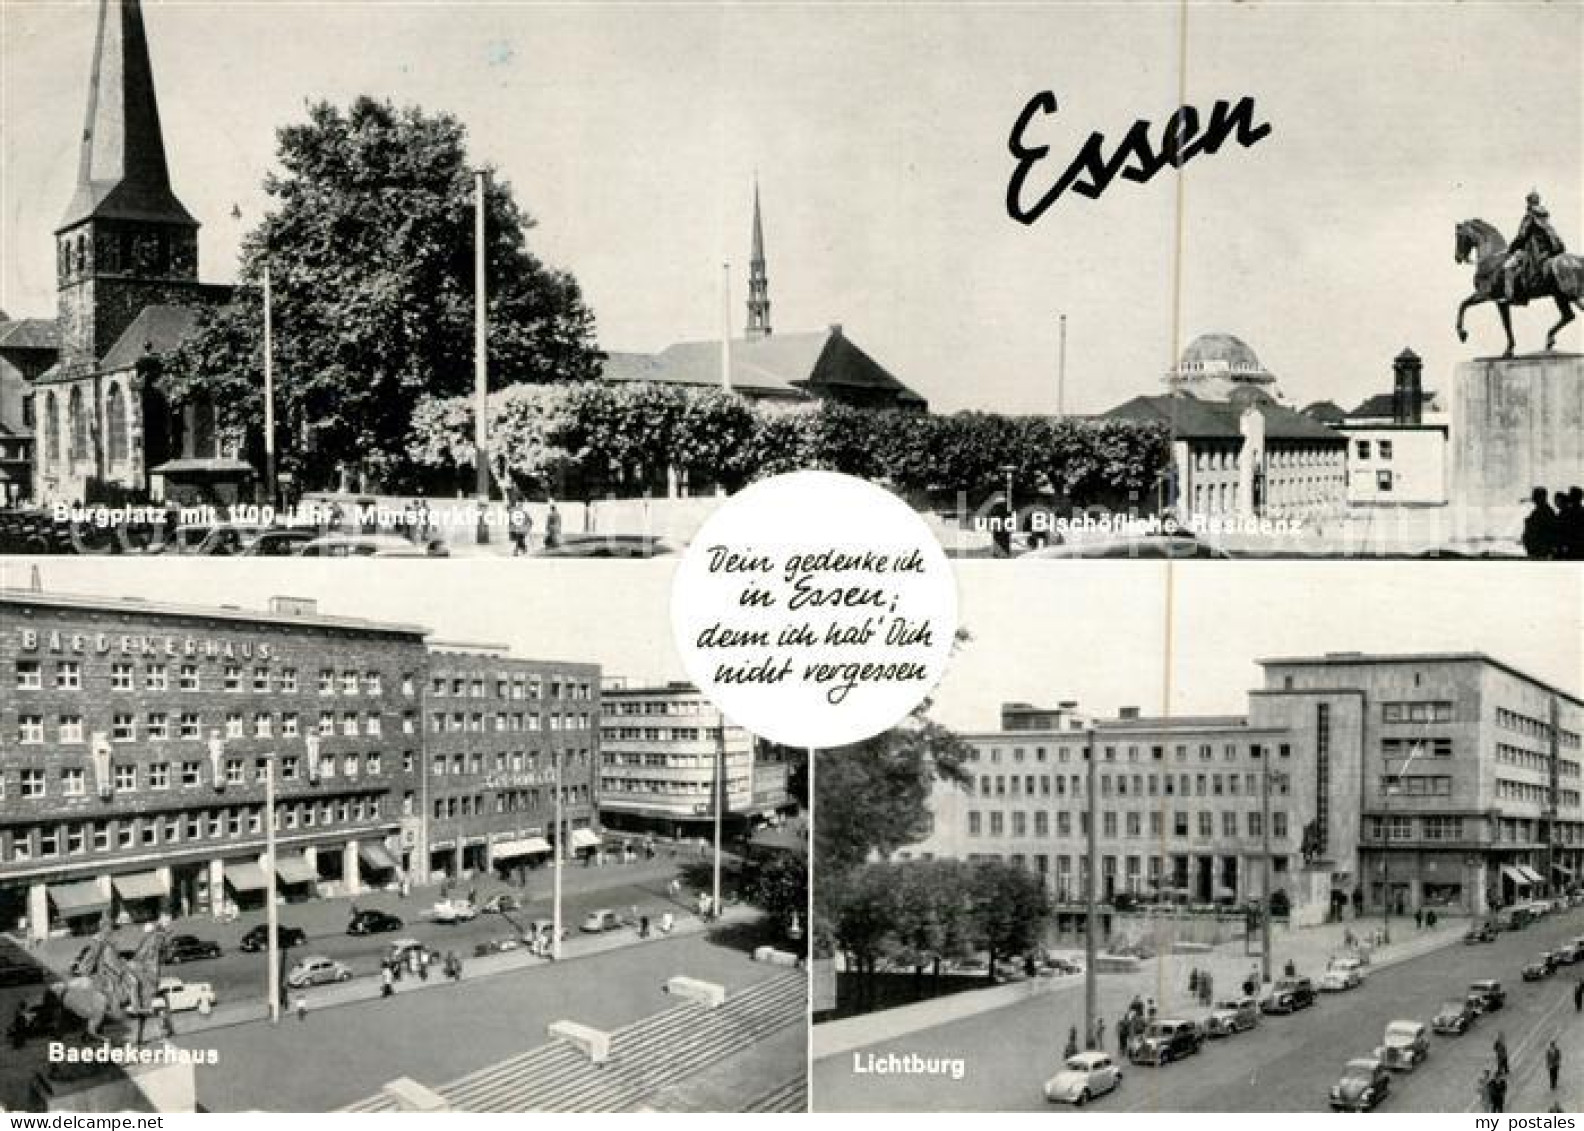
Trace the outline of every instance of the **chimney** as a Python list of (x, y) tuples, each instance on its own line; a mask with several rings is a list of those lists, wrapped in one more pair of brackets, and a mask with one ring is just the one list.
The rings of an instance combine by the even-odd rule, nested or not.
[(1417, 425), (1422, 423), (1422, 360), (1410, 349), (1406, 348), (1394, 359), (1393, 423)]
[(305, 616), (315, 616), (317, 612), (317, 603), (315, 599), (298, 598), (287, 596), (272, 596), (269, 600), (269, 612), (276, 615)]
[(843, 325), (840, 323), (831, 323), (828, 328), (831, 337), (841, 338), (843, 335)]

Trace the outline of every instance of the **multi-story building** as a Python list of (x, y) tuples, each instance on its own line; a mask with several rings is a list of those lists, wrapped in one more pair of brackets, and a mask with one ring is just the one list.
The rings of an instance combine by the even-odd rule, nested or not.
[(273, 765), (276, 793), (277, 881), (286, 898), (305, 898), (328, 887), (352, 893), (409, 865), (421, 833), (418, 711), (426, 660), (421, 627), (319, 615), (313, 603), (278, 599), (264, 612), (13, 591), (0, 593), (0, 921), (9, 927), (24, 919), (35, 938), (51, 927), (86, 929), (107, 911), (142, 916), (163, 909), (200, 912), (263, 901), (266, 779)]
[[(502, 648), (460, 650), (436, 643), (429, 658), (425, 755), (428, 768), (429, 862), (431, 874), (515, 873), (548, 859), (559, 842), (574, 853), (599, 847), (594, 794), (600, 718), (600, 671), (597, 665), (533, 661), (513, 658)], [(555, 804), (557, 777), (561, 783), (563, 836), (556, 835)]]
[(658, 686), (630, 687), (608, 680), (603, 695), (599, 805), (605, 827), (681, 838), (707, 834), (715, 819), (713, 799), (723, 791), (726, 802), (721, 811), (722, 821), (740, 825), (771, 819), (790, 805), (787, 762), (741, 727), (730, 724), (708, 698), (690, 683), (674, 682)]
[(427, 628), (319, 614), (314, 602), (276, 597), (264, 612), (0, 589), (0, 924), (39, 937), (57, 930), (90, 930), (103, 915), (203, 914), (262, 903), (271, 884), (266, 873), (266, 779), (275, 779), (276, 891), (290, 900), (360, 892), (365, 886), (500, 870), (533, 863), (555, 848), (555, 780), (560, 770), (567, 853), (599, 845), (594, 794), (600, 711), (598, 666), (517, 660), (500, 652), (464, 654), (426, 648)]
[[(1261, 897), (1268, 860), (1271, 890), (1283, 890), (1301, 917), (1318, 918), (1342, 904), (1481, 911), (1578, 882), (1584, 851), (1579, 739), (1584, 713), (1580, 699), (1481, 654), (1377, 655), (1349, 653), (1262, 661), (1266, 686), (1251, 693), (1246, 716), (1147, 718), (1131, 707), (1112, 719), (1082, 720), (1069, 709), (1006, 705), (998, 731), (965, 735), (972, 751), (966, 786), (937, 786), (932, 797), (933, 833), (905, 854), (1003, 858), (1041, 873), (1058, 899), (1081, 899), (1087, 875), (1086, 837), (1091, 806), (1098, 815), (1099, 895), (1162, 895), (1207, 902)], [(1090, 749), (1096, 760), (1096, 797), (1085, 792)]]

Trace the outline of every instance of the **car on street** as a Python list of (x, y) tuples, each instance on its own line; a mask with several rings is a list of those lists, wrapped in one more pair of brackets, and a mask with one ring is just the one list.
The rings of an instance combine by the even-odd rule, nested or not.
[(322, 956), (310, 956), (299, 961), (287, 974), (286, 982), (289, 987), (296, 988), (350, 980), (352, 975), (349, 969), (341, 962)]
[(531, 553), (536, 557), (565, 558), (644, 559), (676, 554), (676, 548), (662, 538), (641, 534), (593, 533), (584, 535), (574, 535), (561, 538), (555, 546), (541, 546)]
[(1505, 992), (1499, 981), (1487, 979), (1476, 981), (1470, 984), (1467, 996), (1471, 1005), (1481, 1014), (1489, 1013), (1502, 1009), (1505, 1003)]
[(403, 920), (392, 914), (376, 909), (364, 909), (354, 913), (347, 927), (347, 935), (367, 935), (400, 930), (404, 925)]
[(1210, 1037), (1224, 1037), (1255, 1028), (1259, 1020), (1260, 1012), (1258, 1002), (1251, 997), (1216, 1002), (1204, 1024), (1206, 1034)]
[(1471, 925), (1463, 937), (1463, 943), (1468, 944), (1490, 943), (1497, 940), (1497, 928), (1490, 922)]
[(1429, 1049), (1427, 1027), (1421, 1022), (1410, 1020), (1396, 1020), (1389, 1023), (1384, 1031), (1383, 1044), (1375, 1051), (1376, 1058), (1389, 1069), (1396, 1071), (1412, 1071), (1427, 1058)]
[(1193, 1054), (1199, 1051), (1204, 1039), (1203, 1033), (1196, 1022), (1183, 1019), (1160, 1019), (1149, 1023), (1141, 1037), (1132, 1044), (1129, 1051), (1130, 1058), (1134, 1063), (1161, 1066)]
[[(244, 951), (252, 953), (266, 949), (268, 944), (268, 928), (266, 924), (259, 924), (247, 932), (240, 941), (239, 946)], [(307, 938), (306, 933), (299, 928), (282, 924), (277, 927), (276, 938), (279, 949), (287, 949), (304, 944)]]
[(1584, 939), (1574, 939), (1560, 944), (1554, 952), (1559, 964), (1568, 965), (1577, 963), (1584, 959)]
[(438, 901), (432, 908), (431, 917), (435, 923), (454, 924), (470, 921), (478, 916), (478, 908), (467, 899), (451, 899)]
[(445, 544), (437, 539), (425, 543), (416, 543), (402, 537), (391, 535), (349, 535), (341, 534), (316, 538), (303, 544), (297, 552), (302, 557), (385, 557), (408, 558), (448, 557), (449, 552)]
[(159, 980), (156, 996), (165, 1003), (165, 1008), (170, 1012), (179, 1012), (195, 1010), (203, 1014), (209, 1013), (216, 1003), (216, 996), (211, 984), (206, 982), (186, 982), (176, 977), (164, 977)]
[(1432, 1019), (1431, 1025), (1434, 1032), (1447, 1035), (1461, 1035), (1467, 1031), (1479, 1015), (1466, 997), (1445, 1001)]
[(1092, 1050), (1079, 1053), (1065, 1061), (1060, 1070), (1044, 1084), (1044, 1093), (1047, 1101), (1082, 1106), (1099, 1096), (1117, 1089), (1121, 1085), (1123, 1072), (1107, 1053)]
[(1348, 1062), (1338, 1083), (1332, 1086), (1330, 1093), (1330, 1107), (1336, 1111), (1363, 1112), (1372, 1110), (1386, 1098), (1390, 1089), (1390, 1073), (1377, 1058), (1356, 1058)]
[(220, 957), (222, 951), (219, 944), (211, 940), (204, 940), (189, 934), (174, 935), (166, 942), (162, 950), (161, 961), (169, 965)]
[(1277, 981), (1270, 992), (1261, 1003), (1261, 1011), (1268, 1014), (1288, 1014), (1313, 1005), (1315, 1001), (1315, 993), (1310, 979), (1306, 977), (1287, 977)]
[(1332, 958), (1326, 970), (1321, 976), (1318, 988), (1323, 992), (1340, 992), (1356, 988), (1364, 982), (1363, 961), (1356, 957)]
[(497, 914), (513, 912), (521, 909), (521, 902), (516, 896), (510, 893), (499, 893), (485, 900), (480, 906), (480, 912), (487, 914)]
[(298, 555), (302, 547), (318, 538), (319, 534), (316, 530), (300, 528), (281, 528), (264, 531), (243, 550), (242, 556), (260, 556), (283, 557)]
[(588, 933), (599, 933), (616, 929), (621, 925), (614, 910), (600, 909), (591, 912), (586, 916), (581, 925), (581, 931)]
[(1555, 962), (1551, 954), (1547, 952), (1525, 964), (1521, 970), (1522, 981), (1539, 981), (1551, 975), (1555, 968)]

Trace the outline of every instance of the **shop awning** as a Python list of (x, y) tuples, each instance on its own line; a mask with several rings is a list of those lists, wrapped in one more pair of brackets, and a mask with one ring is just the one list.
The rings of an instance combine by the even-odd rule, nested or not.
[(394, 870), (398, 867), (395, 861), (382, 845), (376, 844), (360, 844), (358, 849), (360, 860), (372, 870)]
[(598, 846), (601, 842), (600, 835), (589, 829), (573, 829), (571, 836), (571, 844), (574, 849), (580, 849)]
[(311, 882), (317, 878), (316, 871), (301, 854), (278, 854), (276, 860), (276, 872), (278, 880), (287, 884), (298, 884)]
[(1573, 870), (1559, 863), (1553, 862), (1552, 867), (1554, 871), (1567, 878), (1571, 878), (1573, 874)]
[(493, 855), (496, 859), (545, 853), (551, 852), (551, 846), (543, 837), (530, 837), (522, 839), (501, 842), (494, 845)]
[(100, 913), (108, 908), (109, 900), (101, 894), (97, 881), (85, 880), (74, 882), (51, 885), (47, 888), (49, 897), (61, 917), (68, 918)]
[(115, 889), (123, 900), (136, 900), (162, 897), (168, 894), (156, 871), (143, 872), (114, 876), (112, 881)]
[(237, 892), (261, 890), (268, 886), (262, 867), (255, 861), (227, 862), (224, 868), (226, 882)]
[(1543, 877), (1537, 872), (1525, 865), (1520, 864), (1517, 868), (1526, 878), (1531, 885), (1544, 883)]
[(1516, 885), (1526, 887), (1530, 886), (1532, 882), (1516, 867), (1508, 865), (1504, 865), (1501, 870), (1504, 877)]

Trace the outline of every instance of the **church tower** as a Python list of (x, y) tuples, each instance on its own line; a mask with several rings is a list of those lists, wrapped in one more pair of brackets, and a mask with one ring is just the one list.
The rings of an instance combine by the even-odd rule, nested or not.
[(755, 179), (752, 240), (747, 307), (748, 316), (745, 337), (751, 340), (771, 336), (770, 309), (758, 186)]
[(198, 279), (197, 236), (199, 225), (171, 190), (149, 52), (139, 0), (99, 0), (97, 31), (75, 193), (56, 234), (61, 378), (91, 371), (143, 309), (155, 304), (191, 301)]

